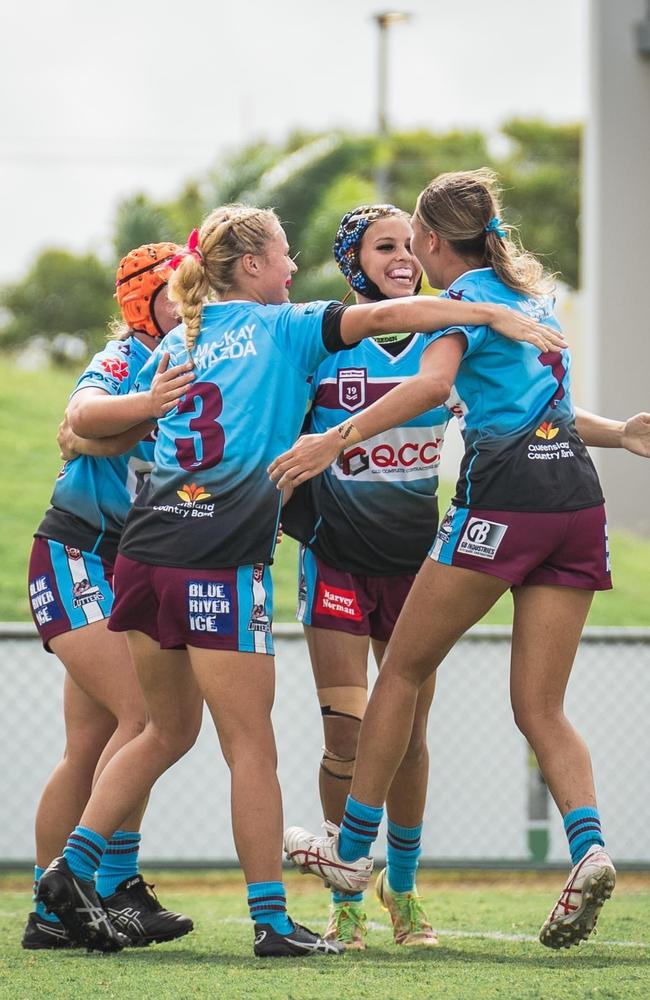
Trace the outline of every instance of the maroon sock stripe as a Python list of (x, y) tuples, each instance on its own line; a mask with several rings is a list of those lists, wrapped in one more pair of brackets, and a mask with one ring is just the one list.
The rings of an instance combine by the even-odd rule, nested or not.
[(353, 814), (346, 810), (343, 818), (343, 822), (350, 821), (361, 827), (368, 827), (369, 832), (378, 831), (380, 820), (366, 821), (358, 818)]
[(389, 830), (387, 833), (387, 840), (391, 845), (403, 850), (415, 849), (420, 846), (421, 840), (420, 834), (414, 838), (407, 838), (397, 837)]
[(584, 826), (580, 829), (576, 830), (568, 836), (569, 844), (570, 844), (577, 838), (585, 834), (593, 831), (602, 834), (601, 827), (598, 823), (597, 825), (592, 824)]
[(93, 853), (81, 845), (77, 844), (68, 844), (68, 847), (74, 849), (74, 850), (87, 856), (93, 863), (95, 867), (99, 867), (101, 860), (101, 855)]
[(596, 824), (599, 829), (601, 827), (600, 820), (596, 817), (584, 817), (575, 821), (566, 828), (566, 832), (567, 836), (577, 827), (585, 823)]
[(353, 821), (346, 819), (341, 823), (341, 830), (347, 833), (365, 840), (375, 840), (378, 834), (378, 826), (373, 829), (360, 829), (353, 825)]

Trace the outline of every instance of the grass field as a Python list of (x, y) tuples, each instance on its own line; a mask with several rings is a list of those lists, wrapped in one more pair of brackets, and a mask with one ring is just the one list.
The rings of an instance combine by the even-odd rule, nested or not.
[[(548, 951), (536, 941), (537, 930), (558, 893), (562, 874), (475, 873), (422, 871), (418, 882), (442, 942), (432, 951), (398, 949), (392, 942), (387, 917), (371, 897), (366, 905), (371, 925), (368, 950), (339, 958), (313, 957), (297, 960), (257, 960), (252, 957), (252, 929), (247, 915), (241, 876), (234, 872), (150, 873), (164, 904), (193, 916), (196, 930), (178, 942), (106, 956), (79, 951), (27, 952), (20, 948), (20, 938), (29, 906), (28, 875), (0, 875), (0, 996), (9, 1000), (93, 1000), (99, 998), (178, 1000), (197, 998), (244, 1000), (328, 1000), (343, 996), (355, 1000), (581, 1000), (647, 1000), (650, 993), (650, 875), (620, 874), (616, 893), (601, 915), (598, 934), (579, 947), (557, 953)], [(323, 930), (328, 897), (315, 880), (291, 874), (287, 879), (292, 915), (315, 929)]]
[[(26, 594), (26, 569), (32, 535), (45, 511), (60, 464), (54, 436), (75, 377), (74, 372), (53, 368), (32, 373), (22, 372), (6, 358), (0, 358), (0, 378), (3, 388), (0, 400), (0, 447), (4, 472), (1, 489), (3, 531), (0, 537), (0, 564), (2, 571), (0, 590), (0, 621), (26, 621), (30, 619)], [(615, 591), (596, 596), (589, 621), (593, 625), (650, 625), (650, 605), (647, 595), (650, 542), (617, 532), (610, 537)], [(296, 544), (287, 537), (279, 547), (274, 571), (275, 621), (293, 621), (296, 597)], [(485, 619), (487, 624), (507, 624), (511, 621), (510, 600), (506, 594)], [(452, 490), (451, 484), (443, 484), (439, 505), (443, 511)]]

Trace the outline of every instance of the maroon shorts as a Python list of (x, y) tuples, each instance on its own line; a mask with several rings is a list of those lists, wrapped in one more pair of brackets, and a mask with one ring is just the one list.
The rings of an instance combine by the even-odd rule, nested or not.
[(499, 577), (515, 585), (556, 585), (596, 591), (612, 589), (609, 559), (609, 551), (605, 510), (602, 505), (569, 512), (536, 513), (486, 510), (450, 507), (440, 525), (430, 556), (438, 562), (482, 572)]
[(416, 574), (380, 577), (359, 575), (335, 569), (326, 564), (305, 547), (301, 545), (299, 567), (299, 594), (297, 618), (305, 625), (365, 636), (384, 642), (389, 640)]
[(99, 555), (43, 537), (35, 537), (32, 546), (28, 574), (28, 588), (32, 616), (46, 650), (50, 653), (49, 641), (60, 635), (108, 618), (113, 604), (113, 565)]
[(269, 566), (261, 564), (209, 570), (166, 567), (140, 563), (119, 553), (115, 565), (115, 600), (108, 628), (114, 631), (138, 631), (147, 635), (165, 649), (181, 649), (189, 646), (221, 650), (274, 654), (271, 631), (272, 613), (272, 587)]

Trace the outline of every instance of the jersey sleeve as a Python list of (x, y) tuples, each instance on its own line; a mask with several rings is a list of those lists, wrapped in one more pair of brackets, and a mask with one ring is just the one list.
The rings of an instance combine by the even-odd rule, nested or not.
[[(463, 334), (466, 340), (466, 348), (462, 357), (467, 357), (480, 349), (489, 337), (490, 329), (486, 326), (468, 326), (457, 324), (443, 329), (423, 334), (425, 350), (429, 345), (442, 337), (459, 332)], [(455, 291), (452, 284), (448, 290), (441, 293), (440, 298), (459, 301), (460, 300), (472, 302), (482, 301), (481, 296), (477, 294), (477, 287), (473, 284), (469, 284), (465, 279), (462, 291)]]
[(316, 301), (311, 303), (278, 307), (274, 322), (270, 326), (269, 332), (277, 348), (297, 370), (306, 375), (312, 374), (323, 360), (330, 354), (347, 347), (340, 339), (340, 324), (342, 314), (346, 307), (339, 302), (329, 301)]
[(81, 389), (92, 387), (101, 389), (112, 396), (123, 395), (129, 392), (136, 378), (139, 365), (133, 363), (133, 356), (131, 344), (127, 341), (110, 341), (103, 350), (95, 355), (79, 378), (71, 396)]

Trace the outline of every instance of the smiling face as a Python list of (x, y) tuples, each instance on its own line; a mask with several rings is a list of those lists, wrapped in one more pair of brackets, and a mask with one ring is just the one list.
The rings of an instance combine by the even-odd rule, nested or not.
[(297, 266), (291, 257), (288, 242), (284, 230), (278, 225), (272, 228), (263, 254), (259, 256), (260, 269), (257, 288), (262, 300), (270, 304), (280, 304), (289, 301), (289, 293), (292, 277), (297, 270)]
[(364, 272), (389, 299), (412, 295), (421, 275), (421, 268), (411, 249), (412, 231), (408, 219), (398, 216), (392, 216), (377, 221), (371, 224), (363, 235), (360, 250), (360, 263)]

